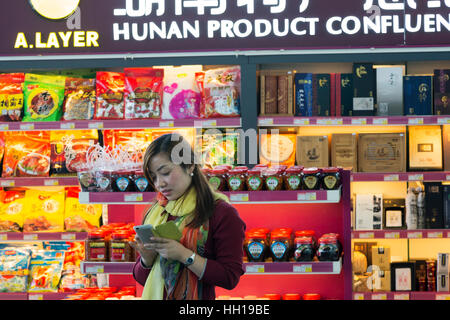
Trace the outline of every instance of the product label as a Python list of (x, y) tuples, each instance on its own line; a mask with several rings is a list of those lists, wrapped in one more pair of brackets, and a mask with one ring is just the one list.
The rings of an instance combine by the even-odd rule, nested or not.
[(111, 255), (110, 259), (113, 261), (117, 260), (121, 261), (125, 260), (125, 247), (126, 247), (125, 243), (120, 243), (112, 242), (111, 245)]
[(89, 260), (93, 261), (94, 260), (101, 260), (105, 259), (106, 255), (106, 248), (104, 243), (91, 243), (89, 244), (90, 248), (90, 255)]
[(305, 176), (303, 180), (305, 185), (310, 189), (314, 189), (317, 183), (317, 177), (313, 176)]
[(120, 191), (122, 191), (126, 190), (129, 184), (129, 179), (123, 177), (119, 177), (121, 178), (116, 179), (116, 183), (117, 187)]
[(255, 191), (259, 189), (261, 185), (262, 182), (260, 177), (253, 176), (248, 178), (248, 185), (251, 190)]
[(253, 259), (259, 259), (262, 253), (263, 253), (264, 247), (261, 243), (257, 242), (250, 242), (247, 247), (249, 252)]
[(299, 189), (298, 188), (300, 184), (300, 180), (299, 176), (290, 176), (287, 180), (290, 188), (293, 190)]
[(148, 186), (148, 182), (146, 178), (140, 178), (135, 181), (136, 187), (137, 187), (139, 191), (144, 192), (142, 191), (146, 190), (147, 186)]
[(274, 256), (279, 259), (282, 258), (285, 253), (287, 249), (286, 245), (282, 242), (276, 241), (271, 246), (271, 250)]
[(209, 182), (214, 189), (215, 190), (217, 190), (219, 187), (221, 183), (221, 179), (217, 177), (211, 177), (209, 180)]
[(229, 180), (230, 189), (233, 191), (235, 191), (239, 189), (241, 185), (241, 179), (237, 177), (231, 177)]
[(332, 176), (325, 176), (323, 179), (324, 183), (328, 189), (333, 189), (335, 186), (337, 182), (337, 181), (336, 177)]
[(273, 177), (268, 177), (266, 180), (266, 184), (268, 189), (272, 191), (276, 189), (279, 183), (279, 180), (277, 178)]
[(105, 190), (109, 186), (110, 182), (111, 181), (107, 178), (105, 177), (101, 177), (97, 179), (97, 183), (100, 189)]

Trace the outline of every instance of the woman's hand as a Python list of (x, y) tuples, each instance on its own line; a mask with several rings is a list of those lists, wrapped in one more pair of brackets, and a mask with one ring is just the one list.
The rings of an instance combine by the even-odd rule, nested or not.
[(144, 244), (144, 248), (151, 251), (155, 251), (160, 254), (160, 256), (164, 258), (173, 260), (177, 260), (184, 263), (189, 256), (192, 255), (192, 251), (183, 246), (182, 244), (175, 240), (167, 239), (166, 238), (152, 237), (149, 243)]
[(156, 250), (146, 248), (146, 246), (138, 236), (136, 233), (135, 237), (135, 241), (133, 242), (129, 242), (132, 247), (140, 254), (142, 261), (143, 262), (145, 266), (151, 267), (157, 254)]

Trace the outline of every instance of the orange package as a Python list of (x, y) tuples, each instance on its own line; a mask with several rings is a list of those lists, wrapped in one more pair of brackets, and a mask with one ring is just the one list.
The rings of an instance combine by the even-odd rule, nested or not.
[(4, 156), (2, 177), (24, 177), (49, 176), (50, 162), (50, 133), (42, 131), (26, 131), (22, 132), (5, 132), (5, 152)]
[(260, 163), (270, 165), (285, 165), (289, 167), (295, 165), (296, 138), (296, 134), (261, 134), (260, 153)]

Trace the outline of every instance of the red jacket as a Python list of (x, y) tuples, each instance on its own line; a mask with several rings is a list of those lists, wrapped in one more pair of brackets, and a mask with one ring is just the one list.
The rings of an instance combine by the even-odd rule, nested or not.
[[(245, 235), (245, 224), (234, 207), (224, 201), (218, 201), (213, 215), (209, 221), (209, 230), (207, 239), (205, 245), (205, 250), (203, 256), (207, 261), (203, 276), (201, 279), (203, 290), (202, 298), (206, 300), (211, 300), (215, 299), (215, 285), (230, 290), (238, 284), (240, 277), (244, 272), (243, 267), (243, 243)], [(151, 269), (142, 268), (139, 257), (133, 268), (133, 275), (135, 279), (139, 284), (144, 285)], [(169, 217), (170, 221), (174, 217)]]

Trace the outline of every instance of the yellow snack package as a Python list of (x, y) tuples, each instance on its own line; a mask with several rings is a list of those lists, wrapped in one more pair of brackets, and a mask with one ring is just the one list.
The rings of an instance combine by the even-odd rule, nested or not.
[(29, 202), (25, 198), (25, 190), (10, 190), (6, 191), (0, 191), (0, 232), (22, 232), (24, 213), (28, 211), (29, 206)]
[(25, 213), (23, 231), (26, 232), (64, 232), (65, 193), (63, 188), (56, 188), (51, 191), (45, 191), (34, 189), (30, 189), (25, 192), (26, 201), (28, 201), (30, 205), (28, 212)]
[(65, 231), (82, 232), (88, 232), (99, 227), (100, 227), (100, 219), (102, 215), (102, 204), (81, 204), (78, 199), (79, 189), (78, 187), (69, 187), (66, 191), (65, 210), (64, 219)]

